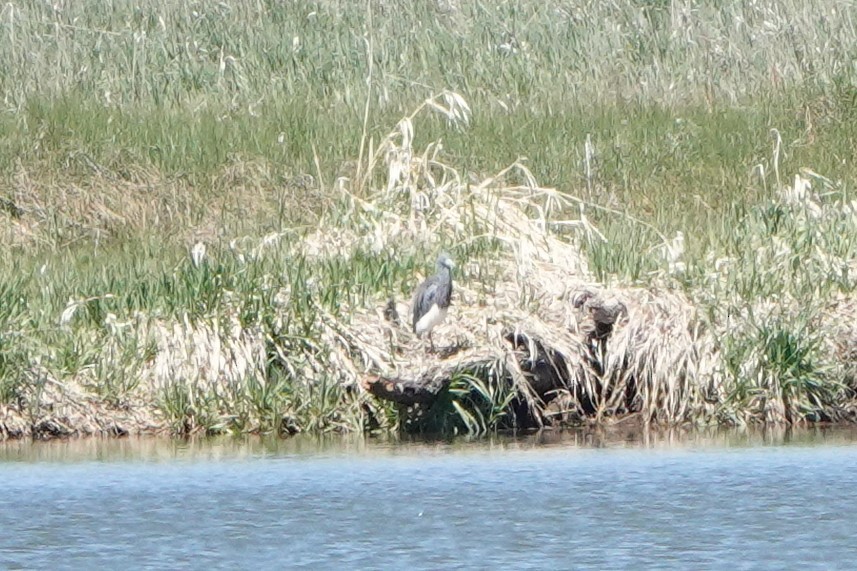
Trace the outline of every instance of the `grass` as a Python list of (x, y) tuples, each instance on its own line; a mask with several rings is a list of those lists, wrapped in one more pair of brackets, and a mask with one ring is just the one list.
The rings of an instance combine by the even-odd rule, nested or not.
[[(489, 221), (476, 188), (485, 188), (501, 204), (510, 189), (557, 188), (563, 207), (554, 212), (535, 190), (516, 199), (522, 214), (550, 223), (551, 235), (573, 248), (582, 261), (575, 278), (623, 291), (643, 287), (678, 292), (697, 313), (686, 324), (715, 336), (683, 356), (626, 342), (621, 329), (603, 357), (587, 400), (600, 403), (599, 418), (644, 409), (655, 419), (737, 422), (833, 418), (855, 391), (837, 356), (851, 346), (823, 328), (855, 287), (852, 266), (856, 234), (848, 207), (856, 166), (850, 155), (857, 138), (857, 85), (851, 68), (857, 31), (844, 2), (644, 2), (632, 0), (582, 4), (520, 0), (494, 5), (470, 1), (402, 2), (111, 3), (107, 8), (20, 0), (0, 7), (0, 95), (0, 402), (22, 412), (0, 432), (32, 431), (46, 410), (99, 428), (101, 416), (79, 411), (93, 397), (115, 410), (144, 410), (135, 425), (167, 423), (175, 432), (367, 430), (407, 425), (401, 412), (364, 394), (355, 380), (382, 362), (399, 362), (397, 338), (386, 340), (387, 355), (377, 356), (351, 327), (390, 298), (404, 302), (439, 250), (448, 250), (463, 264), (464, 299), (483, 309), (504, 296), (534, 316), (546, 307), (541, 288), (511, 275), (506, 263), (526, 261), (520, 236)], [(506, 377), (467, 371), (456, 377), (438, 421), (440, 428), (478, 432), (515, 423)], [(59, 394), (32, 389), (33, 379), (43, 379)], [(198, 264), (189, 253), (197, 243), (207, 247)], [(673, 357), (685, 366), (661, 371)]]

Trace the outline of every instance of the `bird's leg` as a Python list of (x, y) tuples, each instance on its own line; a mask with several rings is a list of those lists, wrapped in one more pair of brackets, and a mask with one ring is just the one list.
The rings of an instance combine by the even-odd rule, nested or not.
[(435, 348), (433, 342), (431, 331), (429, 331), (428, 334), (428, 336), (430, 344), (430, 350), (433, 354), (435, 352)]

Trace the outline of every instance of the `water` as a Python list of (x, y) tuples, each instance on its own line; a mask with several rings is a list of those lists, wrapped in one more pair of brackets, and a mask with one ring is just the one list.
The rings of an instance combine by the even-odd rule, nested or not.
[(723, 435), (687, 438), (648, 436), (642, 441), (578, 434), (545, 442), (543, 438), (448, 444), (397, 444), (359, 440), (222, 441), (193, 443), (156, 440), (91, 440), (43, 444), (13, 443), (0, 446), (0, 569), (181, 569), (368, 568), (423, 569), (852, 569), (857, 558), (857, 445), (854, 432), (815, 432), (798, 435)]

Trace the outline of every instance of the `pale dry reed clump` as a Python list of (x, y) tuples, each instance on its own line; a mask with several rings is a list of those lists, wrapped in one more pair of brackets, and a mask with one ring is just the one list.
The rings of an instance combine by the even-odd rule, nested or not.
[(260, 331), (242, 327), (234, 314), (225, 318), (201, 319), (192, 324), (186, 316), (182, 321), (164, 322), (160, 320), (146, 325), (142, 335), (151, 336), (155, 346), (155, 357), (146, 370), (146, 376), (152, 390), (157, 391), (171, 383), (202, 384), (209, 387), (219, 384), (225, 386), (240, 383), (249, 376), (259, 374), (265, 363), (265, 335)]
[[(711, 382), (714, 357), (711, 343), (697, 326), (695, 312), (688, 299), (677, 293), (658, 293), (637, 288), (604, 291), (593, 284), (580, 245), (587, 240), (606, 240), (588, 220), (581, 202), (555, 190), (539, 186), (522, 162), (479, 182), (467, 181), (439, 160), (437, 144), (420, 153), (413, 150), (413, 116), (402, 121), (371, 155), (365, 172), (367, 180), (385, 157), (386, 184), (375, 192), (345, 193), (348, 217), (344, 222), (364, 238), (340, 243), (339, 256), (348, 256), (358, 249), (380, 252), (437, 251), (447, 244), (469, 244), (476, 238), (487, 238), (497, 245), (495, 251), (468, 262), (456, 284), (456, 297), (450, 320), (438, 330), (440, 342), (450, 349), (431, 356), (403, 325), (385, 320), (381, 299), (375, 308), (357, 309), (344, 327), (355, 333), (341, 340), (343, 353), (360, 356), (354, 376), (372, 391), (390, 398), (424, 387), (437, 392), (459, 375), (475, 373), (490, 377), (494, 383), (508, 383), (529, 410), (530, 423), (547, 423), (544, 410), (549, 403), (561, 398), (566, 407), (552, 415), (603, 418), (629, 412), (641, 412), (647, 420), (677, 422), (706, 409), (703, 386)], [(466, 117), (466, 109), (455, 94), (444, 94), (423, 106), (440, 111), (453, 121)], [(495, 276), (488, 290), (466, 277), (483, 273)], [(316, 253), (315, 243), (324, 242), (321, 229), (308, 245)], [(409, 305), (401, 301), (395, 306), (399, 315), (407, 315)]]

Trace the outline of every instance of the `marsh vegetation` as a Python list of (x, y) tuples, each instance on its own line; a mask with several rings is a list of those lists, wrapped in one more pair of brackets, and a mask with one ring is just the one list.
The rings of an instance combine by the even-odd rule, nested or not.
[[(0, 230), (0, 436), (167, 430), (177, 433), (420, 430), (483, 432), (494, 428), (601, 422), (629, 415), (667, 424), (795, 423), (855, 418), (857, 333), (853, 328), (857, 203), (852, 202), (857, 105), (854, 7), (841, 1), (613, 2), (420, 2), (112, 2), (98, 9), (85, 3), (20, 0), (0, 6)], [(389, 299), (403, 317), (412, 288), (430, 271), (439, 251), (448, 251), (458, 262), (453, 308), (434, 341), (453, 350), (430, 355), (407, 329), (383, 317)], [(433, 406), (404, 407), (370, 394), (380, 381), (393, 390), (404, 383), (439, 383)]]

